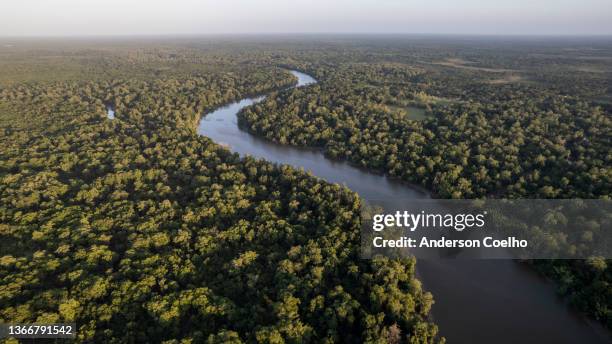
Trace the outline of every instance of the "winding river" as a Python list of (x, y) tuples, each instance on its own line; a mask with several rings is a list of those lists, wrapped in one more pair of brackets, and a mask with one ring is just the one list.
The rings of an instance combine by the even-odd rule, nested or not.
[[(427, 290), (432, 292), (436, 302), (432, 309), (433, 319), (439, 326), (441, 334), (451, 343), (611, 343), (608, 333), (600, 326), (584, 320), (569, 310), (567, 306), (555, 296), (554, 287), (525, 266), (509, 260), (420, 259), (417, 264), (418, 275)], [(430, 198), (429, 194), (419, 189), (389, 178), (354, 167), (345, 162), (328, 160), (320, 151), (276, 144), (257, 137), (239, 129), (236, 115), (243, 108), (263, 99), (263, 97), (246, 98), (218, 109), (202, 118), (197, 132), (242, 155), (249, 155), (277, 163), (286, 164), (309, 171), (314, 175), (329, 182), (343, 184), (355, 191), (364, 199), (417, 199)], [(297, 88), (317, 82), (310, 76), (297, 71), (290, 72), (298, 78)]]

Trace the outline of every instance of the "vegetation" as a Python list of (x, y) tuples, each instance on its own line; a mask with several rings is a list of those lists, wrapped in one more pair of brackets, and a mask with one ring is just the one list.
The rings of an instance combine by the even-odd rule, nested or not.
[[(359, 196), (289, 167), (237, 156), (195, 133), (201, 114), (245, 95), (282, 89), (296, 80), (279, 66), (307, 71), (320, 81), (316, 85), (277, 92), (239, 115), (242, 127), (279, 143), (322, 148), (327, 155), (426, 186), (443, 198), (495, 197), (608, 198), (611, 192), (610, 147), (610, 96), (611, 44), (606, 41), (558, 42), (535, 47), (530, 43), (494, 46), (488, 41), (453, 44), (440, 38), (428, 41), (381, 37), (376, 39), (333, 38), (314, 43), (310, 39), (267, 42), (161, 41), (20, 41), (0, 46), (0, 322), (76, 321), (80, 342), (292, 342), (443, 343), (428, 315), (433, 299), (415, 277), (415, 259), (363, 261), (359, 259)], [(559, 290), (572, 304), (612, 328), (612, 269), (610, 261), (595, 258), (585, 261), (531, 261), (540, 272), (558, 281)], [(408, 107), (424, 108), (427, 116), (416, 121), (403, 110)], [(105, 119), (105, 106), (115, 107), (117, 120)]]
[[(363, 261), (359, 259), (359, 197), (348, 189), (322, 181), (290, 167), (240, 157), (196, 134), (195, 129), (201, 113), (246, 95), (283, 87), (296, 81), (289, 73), (273, 67), (246, 65), (228, 51), (215, 51), (222, 57), (208, 56), (206, 51), (161, 52), (144, 48), (134, 50), (90, 51), (78, 46), (46, 53), (65, 55), (56, 74), (51, 71), (34, 80), (36, 64), (26, 65), (22, 82), (11, 72), (0, 88), (0, 322), (22, 323), (77, 322), (78, 341), (112, 343), (136, 342), (207, 343), (389, 342), (432, 343), (442, 341), (428, 315), (433, 299), (415, 278), (415, 259)], [(116, 108), (116, 119), (111, 121), (104, 116), (107, 103)], [(84, 54), (87, 63), (77, 64), (67, 56)], [(23, 52), (4, 53), (16, 61)], [(159, 73), (151, 74), (150, 65), (157, 66)], [(45, 52), (38, 51), (38, 59), (45, 59)], [(7, 62), (1, 70), (15, 68)]]
[[(511, 198), (609, 198), (612, 193), (612, 176), (610, 148), (612, 133), (611, 109), (596, 100), (611, 94), (612, 45), (608, 40), (551, 44), (536, 49), (527, 42), (515, 42), (511, 48), (499, 44), (493, 52), (485, 42), (467, 43), (458, 48), (447, 44), (444, 48), (394, 45), (387, 42), (362, 43), (341, 54), (327, 48), (313, 51), (299, 62), (286, 58), (289, 66), (307, 71), (320, 79), (317, 85), (283, 91), (239, 113), (240, 123), (246, 130), (278, 143), (321, 148), (331, 158), (347, 160), (356, 165), (379, 171), (411, 183), (424, 185), (442, 198), (506, 197)], [(557, 281), (559, 293), (567, 296), (571, 304), (612, 328), (612, 267), (609, 261), (594, 258), (588, 261), (530, 261), (541, 272)], [(397, 108), (416, 105), (427, 108), (431, 118), (416, 121)], [(575, 47), (581, 53), (569, 52), (568, 46)], [(584, 69), (585, 62), (590, 60), (591, 68)]]

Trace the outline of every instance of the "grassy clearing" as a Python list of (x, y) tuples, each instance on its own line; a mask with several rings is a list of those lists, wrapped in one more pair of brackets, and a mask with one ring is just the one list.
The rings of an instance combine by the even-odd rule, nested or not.
[(426, 109), (414, 106), (389, 106), (391, 109), (400, 113), (406, 118), (412, 120), (420, 121), (432, 117), (427, 113)]
[(499, 78), (488, 81), (489, 84), (503, 84), (520, 82), (524, 80), (522, 76), (514, 74), (510, 74), (500, 78)]
[(494, 68), (489, 68), (472, 66), (473, 62), (455, 58), (450, 59), (446, 59), (442, 61), (435, 61), (430, 63), (430, 64), (463, 69), (479, 71), (498, 73), (510, 72), (515, 71), (510, 69)]

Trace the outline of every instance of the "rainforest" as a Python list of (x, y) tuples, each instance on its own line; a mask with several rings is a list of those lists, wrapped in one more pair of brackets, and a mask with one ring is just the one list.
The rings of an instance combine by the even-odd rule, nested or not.
[[(446, 259), (417, 260), (413, 257), (362, 259), (360, 249), (363, 205), (377, 199), (387, 202), (402, 198), (465, 198), (609, 199), (612, 192), (612, 41), (607, 37), (535, 39), (404, 35), (276, 36), (34, 39), (0, 38), (0, 324), (76, 323), (76, 342), (117, 343), (521, 343), (609, 343), (612, 326), (612, 260), (596, 256), (581, 260), (461, 261)], [(583, 241), (599, 241), (611, 229), (596, 223), (584, 223)], [(550, 245), (562, 245), (564, 237), (549, 237)]]

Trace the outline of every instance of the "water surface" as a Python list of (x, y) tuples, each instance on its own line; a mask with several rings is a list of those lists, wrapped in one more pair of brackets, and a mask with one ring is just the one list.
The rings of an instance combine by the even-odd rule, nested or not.
[(106, 111), (107, 109), (107, 118), (110, 119), (115, 119), (115, 113), (114, 109), (110, 106), (107, 106)]

